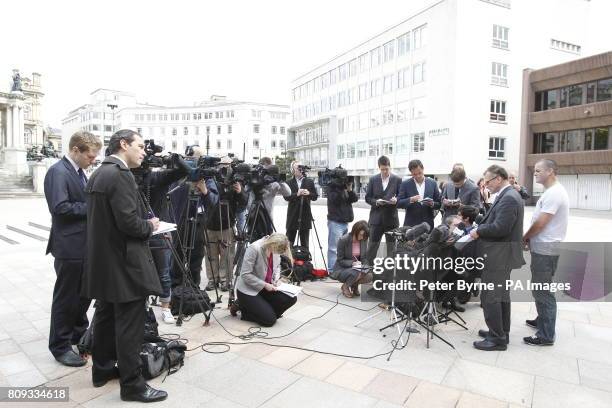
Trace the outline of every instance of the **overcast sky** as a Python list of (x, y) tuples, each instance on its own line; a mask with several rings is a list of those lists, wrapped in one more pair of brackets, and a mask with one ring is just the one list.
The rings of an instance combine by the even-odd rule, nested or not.
[(45, 95), (43, 109), (46, 124), (61, 128), (61, 120), (71, 109), (88, 102), (90, 92), (99, 87), (135, 92), (139, 101), (163, 105), (190, 105), (197, 101), (208, 99), (211, 94), (220, 94), (232, 99), (289, 104), (290, 82), (300, 75), (406, 18), (434, 0), (259, 0), (190, 1), (184, 0), (162, 1), (109, 0), (99, 1), (47, 1), (13, 0), (2, 4), (2, 31), (4, 35), (0, 55), (0, 90), (9, 90), (13, 68), (18, 68), (25, 77), (34, 72), (41, 72)]

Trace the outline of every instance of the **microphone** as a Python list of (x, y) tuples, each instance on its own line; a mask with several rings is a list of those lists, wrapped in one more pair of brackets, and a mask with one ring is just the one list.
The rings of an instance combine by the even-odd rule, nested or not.
[(410, 241), (414, 240), (424, 234), (428, 233), (432, 229), (428, 223), (424, 222), (413, 227), (400, 227), (384, 233), (401, 238), (403, 240)]

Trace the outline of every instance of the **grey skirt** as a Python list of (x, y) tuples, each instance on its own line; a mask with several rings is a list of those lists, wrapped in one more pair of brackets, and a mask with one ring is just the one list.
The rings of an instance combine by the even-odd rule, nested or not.
[(343, 268), (336, 270), (332, 271), (331, 277), (343, 283), (347, 283), (348, 286), (352, 285), (358, 278), (360, 274), (360, 271), (350, 267), (348, 268)]

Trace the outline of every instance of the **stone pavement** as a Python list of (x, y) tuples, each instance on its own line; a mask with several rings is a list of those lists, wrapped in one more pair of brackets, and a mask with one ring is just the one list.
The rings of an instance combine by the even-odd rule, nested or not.
[[(504, 352), (479, 352), (472, 347), (477, 330), (484, 327), (481, 309), (474, 302), (462, 316), (467, 322), (468, 332), (454, 325), (441, 325), (439, 333), (455, 345), (455, 350), (436, 339), (427, 350), (423, 333), (411, 335), (407, 347), (394, 353), (389, 362), (384, 356), (368, 359), (349, 358), (286, 347), (274, 347), (267, 344), (301, 347), (318, 351), (367, 357), (389, 351), (398, 333), (391, 328), (381, 334), (378, 329), (388, 323), (388, 314), (383, 313), (355, 328), (356, 322), (379, 310), (375, 304), (339, 297), (339, 284), (330, 280), (304, 284), (304, 294), (274, 327), (265, 329), (268, 337), (243, 341), (232, 336), (246, 334), (251, 325), (230, 316), (226, 308), (217, 308), (210, 327), (202, 327), (203, 316), (196, 316), (181, 327), (160, 324), (163, 333), (176, 333), (189, 340), (185, 366), (176, 374), (155, 379), (151, 384), (169, 392), (169, 399), (154, 406), (173, 407), (422, 407), (612, 407), (612, 303), (559, 303), (558, 340), (552, 348), (531, 348), (521, 343), (521, 338), (534, 332), (523, 324), (525, 319), (534, 317), (535, 309), (532, 303), (513, 303), (510, 347)], [(52, 257), (44, 255), (45, 242), (5, 227), (9, 225), (35, 236), (48, 236), (43, 227), (51, 225), (44, 199), (0, 200), (0, 235), (18, 243), (0, 242), (0, 386), (70, 386), (70, 403), (13, 403), (15, 407), (76, 406), (107, 408), (126, 405), (120, 400), (118, 382), (113, 381), (100, 388), (92, 387), (90, 365), (79, 369), (64, 367), (55, 362), (47, 349), (51, 296), (55, 277)], [(609, 236), (612, 219), (608, 214), (572, 213), (568, 241), (597, 241)], [(324, 206), (313, 206), (324, 251), (327, 235)], [(274, 212), (278, 230), (284, 231), (285, 209), (281, 201)], [(197, 346), (214, 340), (249, 344), (206, 347), (206, 352)], [(356, 209), (356, 219), (367, 218), (367, 209)], [(337, 299), (344, 304), (371, 311), (359, 310), (342, 305), (333, 306)], [(291, 331), (312, 318), (316, 318), (289, 335)]]

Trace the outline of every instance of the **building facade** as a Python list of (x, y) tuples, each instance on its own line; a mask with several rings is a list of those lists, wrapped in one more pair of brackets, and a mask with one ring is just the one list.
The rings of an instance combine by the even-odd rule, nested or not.
[[(63, 137), (67, 137), (79, 129), (88, 130), (95, 134), (103, 134), (106, 142), (115, 129), (128, 128), (138, 131), (145, 139), (154, 139), (156, 144), (163, 146), (165, 151), (183, 153), (188, 145), (198, 145), (205, 148), (209, 155), (222, 156), (230, 153), (248, 162), (255, 162), (266, 155), (272, 158), (285, 156), (287, 131), (289, 123), (289, 106), (272, 104), (247, 102), (229, 100), (223, 96), (213, 95), (209, 100), (189, 106), (160, 106), (137, 103), (133, 95), (111, 90), (98, 90), (91, 94), (95, 97), (98, 92), (103, 91), (105, 95), (98, 104), (91, 103), (80, 107), (70, 113), (64, 121)], [(109, 100), (118, 106), (112, 117), (110, 110), (103, 112), (105, 105), (110, 105)], [(109, 120), (102, 129), (102, 117)], [(114, 91), (119, 98), (114, 99)]]
[(13, 72), (13, 82), (11, 88), (4, 91), (0, 90), (0, 165), (11, 174), (20, 176), (29, 174), (26, 158), (26, 151), (33, 146), (41, 146), (44, 142), (44, 137), (42, 115), (42, 99), (44, 95), (41, 86), (41, 74), (33, 73), (31, 78), (22, 78), (16, 68)]
[(523, 90), (525, 110), (522, 119), (520, 152), (521, 172), (526, 175), (525, 181), (528, 188), (533, 188), (536, 196), (541, 192), (541, 186), (533, 183), (533, 172), (535, 163), (542, 158), (553, 159), (559, 164), (559, 180), (569, 193), (571, 208), (599, 210), (612, 210), (612, 51), (537, 70), (526, 69), (524, 73)]
[[(600, 27), (587, 27), (602, 3), (598, 1), (568, 0), (561, 2), (550, 0), (435, 0), (418, 13), (297, 78), (291, 85), (292, 119), (288, 137), (288, 151), (303, 162), (320, 168), (341, 165), (357, 178), (357, 184), (367, 182), (368, 177), (377, 172), (376, 160), (381, 155), (389, 155), (394, 173), (408, 175), (407, 165), (410, 159), (421, 159), (427, 174), (446, 178), (454, 162), (464, 163), (468, 175), (477, 179), (488, 166), (495, 163), (513, 170), (518, 170), (523, 68), (536, 67), (567, 61), (581, 54), (593, 53), (605, 46), (607, 35), (599, 37)], [(555, 24), (542, 24), (542, 14)]]

